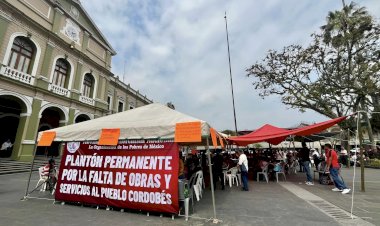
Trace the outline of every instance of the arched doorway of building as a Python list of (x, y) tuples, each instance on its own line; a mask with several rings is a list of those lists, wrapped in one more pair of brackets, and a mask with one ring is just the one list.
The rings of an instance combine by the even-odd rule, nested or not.
[[(38, 132), (39, 132), (59, 127), (61, 122), (66, 120), (64, 112), (59, 108), (57, 107), (48, 107), (42, 111), (40, 120), (39, 125)], [(49, 147), (38, 147), (35, 155), (52, 156), (56, 157), (60, 155), (59, 154), (60, 144), (56, 142), (52, 142), (54, 143)]]
[(88, 115), (84, 114), (79, 114), (75, 119), (75, 123), (79, 123), (85, 121), (87, 121), (91, 119)]
[[(26, 112), (26, 107), (22, 100), (14, 96), (6, 95), (0, 95), (0, 124), (2, 128), (0, 131), (0, 149), (5, 149), (0, 151), (0, 157), (10, 157), (12, 153), (14, 142), (15, 142), (21, 113)], [(12, 145), (11, 147), (5, 148), (9, 145), (2, 145), (9, 140)]]

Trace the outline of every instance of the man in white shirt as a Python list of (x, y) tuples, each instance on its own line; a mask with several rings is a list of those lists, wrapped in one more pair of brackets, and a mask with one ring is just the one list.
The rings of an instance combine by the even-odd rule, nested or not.
[(238, 163), (239, 168), (240, 166), (241, 171), (241, 175), (243, 186), (243, 190), (245, 191), (249, 191), (248, 184), (248, 162), (247, 157), (243, 152), (242, 150), (238, 150), (237, 155), (238, 153), (239, 158)]
[(319, 152), (315, 149), (313, 148), (312, 148), (311, 151), (313, 151), (312, 154), (312, 156), (317, 155), (315, 156), (319, 158), (320, 156)]

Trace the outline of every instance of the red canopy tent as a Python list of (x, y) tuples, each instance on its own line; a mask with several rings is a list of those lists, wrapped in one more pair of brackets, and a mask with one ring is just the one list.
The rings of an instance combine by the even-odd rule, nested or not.
[(289, 130), (277, 127), (267, 124), (265, 124), (265, 125), (254, 131), (248, 134), (236, 137), (230, 138), (228, 139), (231, 141), (239, 145), (245, 146), (252, 143), (256, 143), (265, 141), (271, 144), (276, 145), (280, 143), (284, 140), (285, 140), (287, 136), (282, 135), (290, 131)]
[(235, 144), (242, 146), (245, 146), (249, 144), (261, 142), (267, 142), (275, 145), (280, 143), (285, 140), (288, 136), (292, 135), (305, 136), (313, 134), (318, 133), (346, 119), (348, 116), (345, 116), (322, 122), (307, 126), (295, 129), (289, 130), (280, 128), (267, 124), (260, 128), (248, 134), (241, 136), (228, 138), (228, 140)]

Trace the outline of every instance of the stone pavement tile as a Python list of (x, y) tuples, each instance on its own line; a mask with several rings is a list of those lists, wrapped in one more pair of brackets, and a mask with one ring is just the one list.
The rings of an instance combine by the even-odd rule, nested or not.
[[(214, 225), (210, 219), (213, 215), (213, 209), (211, 203), (211, 193), (209, 189), (205, 190), (202, 200), (195, 205), (195, 212), (187, 223), (183, 217), (176, 217), (175, 221), (168, 216), (161, 217), (152, 213), (148, 218), (145, 213), (128, 212), (97, 210), (93, 208), (68, 205), (53, 205), (52, 201), (40, 200), (34, 200), (20, 201), (24, 194), (26, 184), (27, 174), (16, 174), (18, 175), (0, 176), (0, 226), (17, 225), (59, 226), (62, 225), (74, 226), (93, 225), (108, 225), (112, 226), (131, 225), (163, 225), (167, 226), (176, 225)], [(239, 187), (226, 187), (226, 190), (216, 190), (217, 218), (223, 221), (218, 225), (234, 226), (255, 225), (291, 226), (296, 225), (334, 226), (339, 224), (334, 220), (274, 182), (267, 183), (250, 181), (250, 192), (242, 192)], [(34, 186), (37, 181), (36, 175), (34, 175), (31, 185)], [(38, 192), (35, 194), (42, 194)]]
[[(365, 168), (366, 192), (360, 192), (360, 168), (356, 168), (354, 204), (353, 214), (375, 225), (380, 225), (380, 169), (373, 169)], [(346, 195), (343, 195), (338, 192), (331, 191), (331, 189), (335, 187), (331, 185), (322, 185), (315, 181), (315, 186), (308, 186), (303, 183), (307, 176), (303, 173), (299, 173), (296, 175), (292, 174), (287, 177), (288, 180), (297, 185), (339, 207), (349, 212), (351, 211), (352, 192)], [(353, 189), (353, 168), (347, 169), (343, 167), (341, 174), (347, 186)], [(316, 180), (319, 178), (316, 175)]]
[[(225, 189), (225, 191), (217, 190), (216, 193), (217, 217), (221, 219), (225, 225), (327, 225), (339, 225), (338, 223), (313, 207), (289, 192), (276, 183), (250, 182), (250, 192), (244, 192), (235, 187)], [(198, 203), (196, 207), (198, 216), (212, 216), (212, 211), (206, 200), (207, 196), (203, 202)]]

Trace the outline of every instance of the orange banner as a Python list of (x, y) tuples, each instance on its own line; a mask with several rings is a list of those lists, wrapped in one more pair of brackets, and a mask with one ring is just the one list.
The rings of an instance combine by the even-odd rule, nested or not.
[(225, 147), (224, 144), (223, 137), (219, 134), (218, 133), (219, 140), (221, 144), (221, 147), (224, 148)]
[(38, 146), (51, 146), (51, 145), (53, 141), (56, 136), (56, 132), (54, 131), (46, 131), (44, 132), (43, 132), (41, 137), (37, 145)]
[(120, 134), (120, 128), (115, 128), (113, 129), (102, 129), (101, 135), (98, 142), (98, 145), (105, 145), (114, 146), (118, 144), (118, 142)]
[(212, 143), (215, 148), (217, 148), (217, 138), (216, 131), (212, 128), (210, 128), (210, 132), (212, 140)]
[(183, 123), (176, 123), (175, 130), (175, 142), (201, 142), (201, 122), (187, 122)]

